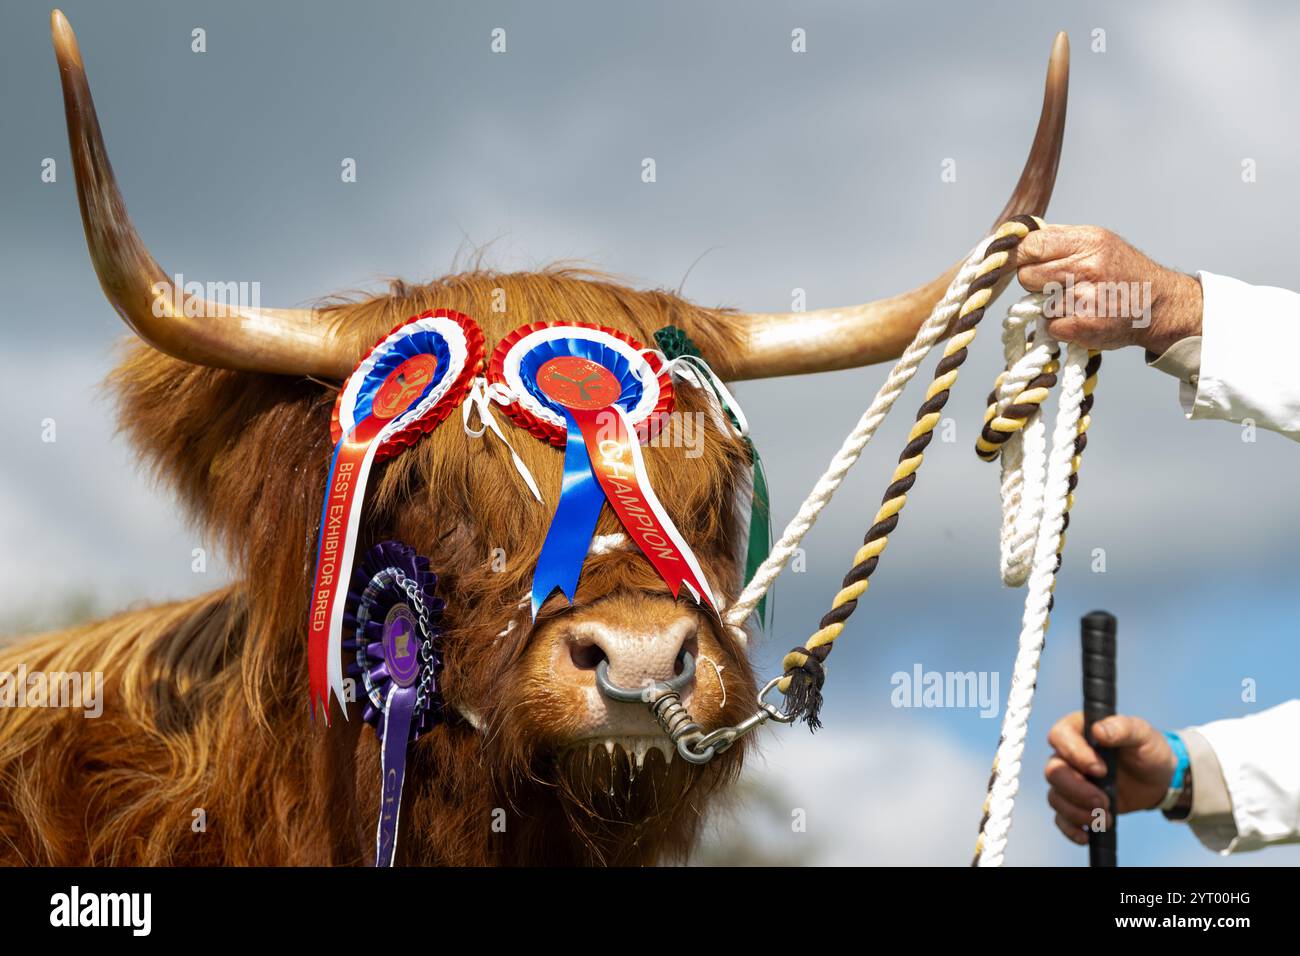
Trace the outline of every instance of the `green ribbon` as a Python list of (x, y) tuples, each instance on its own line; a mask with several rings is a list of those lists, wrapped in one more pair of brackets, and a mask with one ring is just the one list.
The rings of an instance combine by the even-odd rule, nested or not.
[[(755, 446), (747, 435), (745, 441), (750, 451), (753, 464), (753, 497), (751, 509), (745, 581), (749, 584), (757, 570), (770, 555), (772, 534), (769, 491), (764, 469)], [(767, 610), (767, 593), (756, 606), (761, 626), (766, 629), (768, 625)]]
[[(756, 447), (749, 435), (742, 437), (750, 454), (752, 465), (752, 494), (748, 541), (746, 555), (746, 583), (752, 580), (756, 571), (770, 554), (772, 533), (769, 490), (764, 469)], [(704, 362), (703, 355), (684, 330), (676, 326), (668, 325), (656, 331), (653, 336), (659, 348), (669, 361), (689, 355)], [(757, 609), (761, 626), (766, 628), (768, 603), (766, 594), (759, 602)], [(739, 430), (740, 420), (719, 394), (719, 402), (735, 427)]]

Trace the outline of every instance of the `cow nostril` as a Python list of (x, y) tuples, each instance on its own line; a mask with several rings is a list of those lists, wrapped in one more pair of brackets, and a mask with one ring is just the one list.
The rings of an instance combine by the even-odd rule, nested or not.
[(697, 660), (699, 655), (698, 648), (698, 640), (695, 636), (687, 639), (679, 650), (674, 662), (674, 676), (680, 676), (685, 670), (685, 658), (688, 653)]
[(595, 670), (600, 663), (608, 659), (603, 649), (594, 643), (588, 644), (570, 644), (570, 658), (575, 667), (581, 670)]

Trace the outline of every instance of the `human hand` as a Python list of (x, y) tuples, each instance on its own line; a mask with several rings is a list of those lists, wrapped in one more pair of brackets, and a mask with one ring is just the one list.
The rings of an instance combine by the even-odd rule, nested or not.
[(1134, 344), (1160, 354), (1180, 339), (1201, 333), (1202, 291), (1197, 278), (1161, 266), (1114, 233), (1096, 226), (1048, 225), (1027, 235), (1013, 255), (1020, 283), (1029, 291), (1048, 293), (1049, 329), (1058, 339), (1096, 349), (1112, 349)]
[(1092, 729), (1096, 743), (1117, 750), (1117, 808), (1110, 807), (1104, 792), (1087, 778), (1103, 776), (1106, 765), (1083, 736), (1083, 713), (1075, 712), (1061, 719), (1049, 732), (1048, 739), (1055, 752), (1046, 764), (1045, 776), (1049, 784), (1048, 802), (1056, 812), (1056, 825), (1073, 842), (1084, 845), (1097, 809), (1106, 809), (1108, 822), (1115, 814), (1155, 808), (1164, 800), (1177, 765), (1177, 759), (1163, 734), (1146, 721), (1136, 717), (1116, 715), (1097, 722)]

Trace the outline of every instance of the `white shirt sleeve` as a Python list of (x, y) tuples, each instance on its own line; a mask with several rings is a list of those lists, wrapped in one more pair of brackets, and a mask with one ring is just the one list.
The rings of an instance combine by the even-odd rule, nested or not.
[(1253, 850), (1280, 843), (1300, 842), (1300, 712), (1300, 700), (1294, 700), (1244, 718), (1222, 720), (1191, 728), (1208, 743), (1216, 757), (1231, 801), (1231, 823), (1189, 820), (1192, 829), (1204, 845), (1223, 854)]
[(1246, 420), (1300, 442), (1300, 376), (1296, 370), (1296, 356), (1300, 354), (1300, 294), (1281, 288), (1251, 285), (1232, 278), (1202, 271), (1198, 273), (1203, 291), (1203, 314), (1199, 369), (1193, 383), (1180, 389), (1180, 398), (1189, 419)]

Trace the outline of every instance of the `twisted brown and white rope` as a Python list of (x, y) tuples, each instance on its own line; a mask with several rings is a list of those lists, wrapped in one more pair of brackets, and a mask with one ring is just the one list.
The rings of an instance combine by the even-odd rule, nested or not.
[[(1001, 734), (984, 807), (974, 865), (997, 866), (1003, 861), (1041, 653), (1045, 639), (1081, 455), (1086, 443), (1100, 354), (1070, 344), (1062, 368), (1059, 345), (1048, 331), (1041, 295), (1030, 295), (1011, 309), (1002, 332), (1007, 367), (995, 383), (976, 450), (983, 460), (1002, 459), (1003, 523), (1001, 557), (1003, 580), (1011, 586), (1029, 584), (1019, 643)], [(1007, 222), (972, 253), (814, 489), (724, 619), (729, 626), (740, 627), (779, 574), (953, 316), (958, 318), (877, 512), (829, 609), (808, 641), (786, 654), (778, 687), (786, 697), (786, 713), (818, 728), (825, 659), (865, 591), (896, 526), (978, 325), (1010, 267), (1011, 253), (1025, 236), (1042, 226), (1041, 220), (1023, 215)], [(1041, 407), (1060, 380), (1061, 398), (1050, 453)]]
[(755, 571), (743, 591), (723, 615), (724, 622), (738, 633), (800, 546), (803, 539), (829, 502), (933, 347), (943, 336), (965, 301), (985, 259), (987, 250), (996, 237), (988, 236), (975, 247), (965, 260), (943, 296), (891, 370), (869, 406), (842, 444), (763, 562)]
[(818, 728), (825, 659), (866, 590), (905, 505), (928, 446), (980, 322), (998, 287), (1009, 271), (1011, 253), (1024, 237), (1041, 226), (1041, 220), (1023, 215), (1002, 224), (984, 248), (984, 254), (957, 312), (957, 321), (917, 415), (882, 502), (843, 582), (817, 629), (803, 644), (791, 650), (783, 660), (784, 675), (777, 687), (786, 695), (786, 713), (803, 717), (813, 729)]

